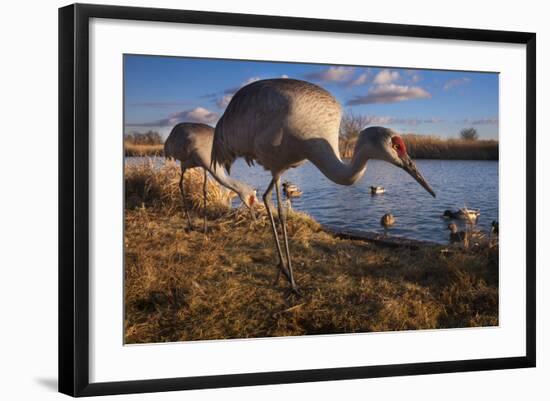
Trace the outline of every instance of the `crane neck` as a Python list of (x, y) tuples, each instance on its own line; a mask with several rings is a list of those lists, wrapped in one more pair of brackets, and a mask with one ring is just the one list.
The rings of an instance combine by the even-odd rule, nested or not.
[(245, 201), (247, 193), (251, 192), (252, 188), (245, 184), (231, 177), (226, 174), (224, 169), (219, 164), (215, 163), (213, 166), (208, 165), (207, 169), (214, 178), (218, 183), (234, 192), (239, 196), (241, 200)]
[(309, 148), (308, 158), (327, 178), (336, 183), (342, 185), (351, 185), (358, 181), (364, 174), (367, 168), (368, 154), (368, 146), (356, 146), (354, 152), (352, 159), (349, 164), (342, 161), (336, 144), (331, 144), (327, 141), (323, 139), (309, 140), (314, 142)]

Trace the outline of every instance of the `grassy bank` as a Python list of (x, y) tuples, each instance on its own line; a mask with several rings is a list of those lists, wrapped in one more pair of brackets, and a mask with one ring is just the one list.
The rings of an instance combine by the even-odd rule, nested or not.
[[(174, 163), (169, 163), (159, 171), (148, 164), (126, 167), (125, 261), (125, 342), (134, 343), (298, 335), (481, 326), (498, 325), (498, 269), (497, 248), (474, 252), (442, 252), (440, 247), (413, 250), (381, 248), (368, 242), (340, 239), (322, 230), (321, 226), (307, 215), (296, 212), (289, 213), (289, 233), (296, 278), (303, 293), (301, 299), (289, 294), (287, 282), (273, 283), (277, 270), (270, 226), (263, 210), (258, 211), (259, 217), (253, 224), (245, 210), (228, 210), (228, 193), (212, 182), (209, 186), (209, 231), (206, 239), (200, 230), (189, 231), (181, 209), (178, 185), (178, 166)], [(192, 170), (186, 174), (185, 183), (195, 227), (201, 227), (202, 171)]]

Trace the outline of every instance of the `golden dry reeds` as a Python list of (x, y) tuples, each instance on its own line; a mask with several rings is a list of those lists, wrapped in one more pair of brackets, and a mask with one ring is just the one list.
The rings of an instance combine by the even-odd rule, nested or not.
[(498, 160), (499, 156), (499, 145), (497, 140), (480, 140), (444, 139), (434, 136), (423, 136), (408, 134), (403, 136), (408, 151), (411, 157), (417, 159), (444, 159), (467, 160)]
[[(414, 159), (438, 159), (461, 160), (499, 160), (499, 143), (495, 140), (466, 140), (450, 138), (451, 139), (445, 139), (435, 136), (428, 136), (420, 135), (406, 134), (402, 136), (407, 148), (408, 154)], [(343, 158), (352, 158), (355, 144), (355, 140), (347, 141), (340, 139), (340, 148)]]
[[(155, 165), (155, 160), (147, 159), (136, 163), (125, 166), (125, 192), (126, 208), (131, 209), (137, 207), (148, 207), (165, 208), (170, 212), (181, 207), (182, 200), (179, 185), (180, 174), (181, 170), (177, 162), (173, 160), (160, 161), (161, 165)], [(184, 176), (184, 185), (185, 200), (190, 208), (202, 210), (204, 202), (203, 197), (204, 169), (200, 168), (193, 168), (187, 170)], [(207, 204), (209, 213), (218, 214), (229, 210), (229, 202), (236, 194), (222, 187), (209, 176), (207, 188)]]
[(150, 156), (162, 156), (164, 152), (164, 144), (138, 144), (125, 141), (124, 145), (125, 155), (126, 157), (133, 156), (139, 157)]

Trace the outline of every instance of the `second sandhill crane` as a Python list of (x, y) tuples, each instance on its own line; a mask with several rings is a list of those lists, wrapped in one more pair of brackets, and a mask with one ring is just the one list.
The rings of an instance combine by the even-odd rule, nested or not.
[(226, 175), (223, 169), (219, 164), (211, 163), (211, 155), (214, 133), (214, 129), (210, 126), (205, 124), (184, 122), (178, 124), (173, 128), (165, 142), (164, 149), (164, 153), (165, 157), (179, 160), (181, 167), (181, 174), (179, 182), (179, 186), (182, 198), (183, 206), (190, 230), (192, 225), (188, 210), (184, 198), (183, 177), (186, 170), (190, 168), (199, 167), (203, 168), (204, 172), (203, 196), (204, 198), (204, 231), (206, 234), (207, 226), (206, 216), (207, 196), (207, 171), (211, 174), (217, 182), (236, 193), (247, 207), (251, 209), (257, 200), (256, 195), (256, 191), (248, 185)]
[[(292, 269), (285, 216), (280, 195), (280, 178), (287, 169), (297, 167), (309, 159), (329, 180), (342, 185), (352, 185), (364, 175), (368, 159), (381, 159), (406, 171), (431, 194), (435, 194), (408, 155), (402, 138), (392, 130), (381, 127), (371, 127), (364, 130), (359, 135), (351, 162), (347, 164), (342, 161), (338, 145), (341, 107), (337, 100), (326, 90), (309, 82), (285, 78), (261, 80), (242, 87), (233, 97), (216, 126), (211, 161), (222, 164), (229, 170), (236, 157), (243, 157), (249, 165), (256, 161), (271, 172), (272, 178), (263, 196), (279, 258), (279, 268), (289, 281), (294, 292), (298, 293)], [(271, 207), (271, 195), (275, 187), (278, 204), (278, 213), (285, 248), (286, 264), (284, 259)]]

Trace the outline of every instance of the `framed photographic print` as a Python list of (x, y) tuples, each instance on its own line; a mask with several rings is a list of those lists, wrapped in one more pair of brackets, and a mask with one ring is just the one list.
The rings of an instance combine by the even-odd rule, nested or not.
[(530, 33), (191, 11), (77, 4), (59, 9), (59, 391), (74, 396), (84, 396), (531, 367), (535, 366), (535, 33)]

